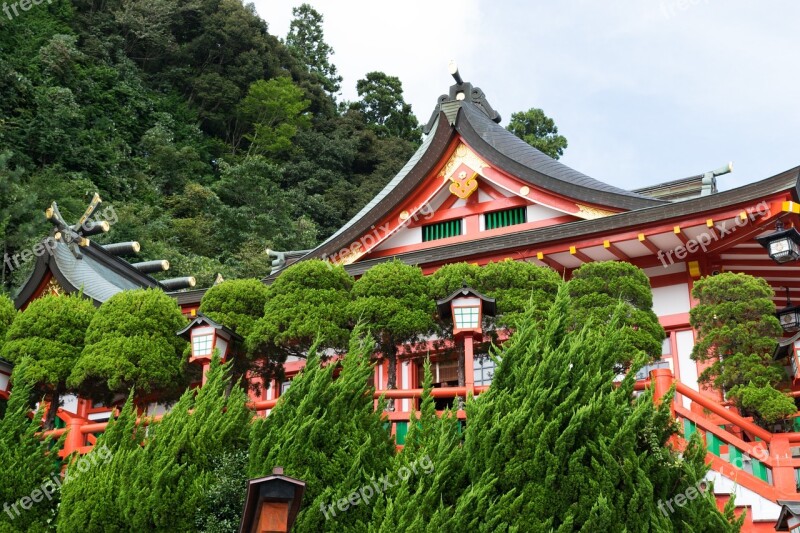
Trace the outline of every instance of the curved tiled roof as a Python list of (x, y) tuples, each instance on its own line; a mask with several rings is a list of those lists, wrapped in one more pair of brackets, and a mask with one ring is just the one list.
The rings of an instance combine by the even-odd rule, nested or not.
[(141, 272), (125, 261), (107, 252), (100, 246), (91, 241), (88, 246), (81, 248), (81, 257), (77, 258), (65, 243), (53, 240), (51, 235), (47, 240), (47, 252), (38, 257), (33, 273), (15, 296), (15, 304), (19, 308), (23, 305), (34, 295), (47, 271), (50, 270), (62, 287), (69, 292), (81, 291), (99, 305), (115, 294), (124, 290), (153, 287), (165, 289), (157, 280)]
[(531, 184), (564, 196), (606, 206), (627, 210), (649, 207), (666, 203), (640, 194), (625, 190), (597, 180), (569, 167), (538, 150), (490, 119), (484, 112), (471, 102), (463, 102), (456, 123), (456, 129), (480, 156), (492, 164)]

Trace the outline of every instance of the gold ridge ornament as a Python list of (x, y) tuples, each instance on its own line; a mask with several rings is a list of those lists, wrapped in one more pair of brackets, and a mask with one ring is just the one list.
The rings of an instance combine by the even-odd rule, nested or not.
[(478, 184), (477, 179), (478, 173), (473, 173), (469, 178), (466, 171), (462, 171), (457, 174), (459, 175), (451, 177), (451, 183), (448, 190), (453, 194), (462, 199), (467, 199), (474, 191), (478, 189)]

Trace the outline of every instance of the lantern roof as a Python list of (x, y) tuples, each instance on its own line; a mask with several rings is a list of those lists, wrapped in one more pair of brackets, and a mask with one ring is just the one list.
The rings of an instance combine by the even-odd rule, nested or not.
[(458, 289), (445, 298), (436, 301), (439, 316), (444, 319), (450, 317), (452, 313), (451, 306), (451, 302), (457, 298), (471, 297), (480, 299), (482, 307), (483, 313), (488, 316), (495, 316), (496, 312), (496, 302), (494, 298), (488, 297), (465, 285)]
[(191, 334), (191, 330), (197, 327), (211, 327), (218, 331), (222, 332), (233, 340), (240, 342), (244, 339), (241, 336), (231, 329), (213, 320), (202, 313), (198, 312), (196, 317), (183, 329), (177, 332), (176, 335), (181, 337), (190, 342)]
[(773, 352), (773, 356), (774, 360), (779, 360), (791, 355), (793, 348), (794, 343), (800, 339), (800, 331), (791, 337), (782, 339), (779, 340)]
[(755, 238), (763, 247), (768, 248), (770, 242), (783, 238), (788, 238), (800, 246), (800, 232), (793, 226), (786, 229), (778, 230), (772, 233)]
[[(788, 520), (792, 519), (796, 520), (800, 519), (800, 501), (777, 500), (777, 503), (782, 506), (778, 520), (776, 521), (775, 530), (778, 531), (790, 531), (790, 525)], [(793, 523), (791, 527), (796, 527)]]
[(299, 511), (306, 484), (302, 481), (283, 475), (283, 468), (277, 466), (271, 475), (260, 478), (248, 480), (243, 514), (239, 529), (239, 533), (249, 533), (252, 529), (257, 514), (260, 501), (265, 499), (291, 501), (288, 522), (290, 529), (296, 518)]

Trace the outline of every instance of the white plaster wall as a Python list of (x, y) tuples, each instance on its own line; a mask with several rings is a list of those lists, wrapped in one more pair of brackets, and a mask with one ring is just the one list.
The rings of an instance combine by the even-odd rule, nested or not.
[(75, 395), (66, 395), (61, 398), (62, 405), (60, 406), (66, 411), (76, 414), (78, 409), (78, 397)]
[[(418, 226), (412, 228), (404, 227), (399, 230), (392, 236), (375, 248), (375, 250), (382, 250), (401, 246), (405, 246), (414, 244), (418, 244), (422, 242), (422, 228)], [(462, 231), (464, 225), (462, 223)], [(424, 218), (419, 219), (424, 221)]]
[(565, 214), (553, 209), (536, 204), (527, 206), (527, 221), (530, 222), (542, 220), (545, 220), (556, 217), (562, 216)]
[(689, 288), (687, 283), (680, 284), (663, 287), (652, 288), (653, 300), (653, 309), (657, 316), (663, 316), (690, 312)]
[(714, 483), (714, 490), (715, 494), (735, 494), (735, 502), (737, 506), (749, 506), (751, 516), (754, 521), (776, 521), (779, 516), (781, 508), (777, 504), (738, 484), (718, 472), (711, 470), (706, 474), (706, 478)]

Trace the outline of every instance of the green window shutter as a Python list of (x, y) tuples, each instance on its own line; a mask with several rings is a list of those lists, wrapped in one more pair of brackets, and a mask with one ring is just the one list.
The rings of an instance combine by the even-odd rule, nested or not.
[(462, 219), (455, 219), (425, 226), (422, 227), (422, 240), (425, 242), (462, 235)]
[(505, 210), (487, 213), (484, 215), (485, 227), (486, 230), (490, 230), (525, 223), (527, 216), (527, 210), (525, 206)]
[(688, 441), (696, 431), (696, 427), (695, 423), (688, 419), (684, 419), (684, 438)]
[(721, 440), (712, 433), (707, 430), (706, 437), (707, 447), (708, 451), (715, 455), (719, 457), (721, 452), (720, 448), (722, 444), (723, 444)]
[(732, 445), (729, 445), (729, 453), (728, 462), (734, 466), (738, 468), (742, 469), (744, 464), (742, 451)]
[(396, 445), (405, 445), (406, 440), (406, 436), (408, 432), (408, 422), (397, 422), (395, 428)]

